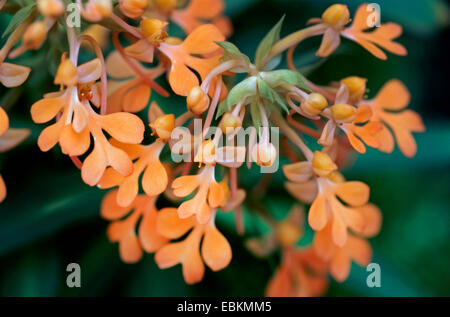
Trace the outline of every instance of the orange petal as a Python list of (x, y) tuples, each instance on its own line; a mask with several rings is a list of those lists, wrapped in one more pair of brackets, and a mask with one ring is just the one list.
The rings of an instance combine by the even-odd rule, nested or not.
[(101, 215), (104, 219), (111, 220), (115, 220), (119, 219), (123, 217), (130, 212), (133, 206), (134, 205), (127, 206), (126, 208), (122, 207), (117, 204), (117, 190), (115, 190), (107, 193), (103, 199), (101, 205)]
[(22, 84), (23, 84), (28, 77), (31, 70), (29, 67), (22, 66), (4, 62), (0, 64), (0, 82), (5, 86), (9, 88), (20, 86)]
[(307, 203), (312, 203), (316, 197), (318, 192), (318, 189), (316, 180), (314, 180), (304, 183), (294, 183), (286, 182), (285, 185), (286, 188), (289, 193), (299, 200), (304, 202)]
[(372, 250), (370, 245), (367, 240), (353, 236), (349, 236), (348, 242), (345, 247), (345, 249), (348, 254), (355, 262), (361, 266), (366, 266), (370, 263), (372, 256)]
[(214, 181), (210, 185), (209, 191), (208, 194), (208, 201), (209, 205), (213, 208), (219, 208), (219, 207), (224, 205), (226, 201), (226, 198), (224, 190), (222, 186), (218, 183)]
[(81, 83), (91, 83), (96, 81), (101, 77), (102, 71), (102, 66), (100, 60), (97, 58), (94, 59), (81, 65), (77, 68), (78, 76), (78, 82)]
[(163, 269), (171, 267), (181, 263), (182, 259), (187, 247), (185, 240), (180, 242), (167, 244), (157, 251), (155, 255), (155, 261), (160, 269)]
[(230, 246), (227, 240), (217, 229), (214, 225), (210, 225), (206, 228), (202, 246), (202, 256), (206, 264), (214, 271), (218, 271), (226, 267), (230, 263), (232, 256), (232, 251)]
[(308, 221), (310, 225), (313, 230), (318, 231), (324, 228), (327, 222), (328, 217), (327, 216), (328, 211), (327, 210), (327, 203), (324, 195), (319, 193), (311, 206), (310, 211), (309, 209)]
[(188, 10), (190, 14), (196, 17), (203, 19), (212, 19), (223, 12), (225, 7), (223, 0), (191, 0), (186, 10)]
[(349, 28), (357, 30), (364, 30), (368, 28), (368, 25), (367, 20), (370, 13), (371, 15), (371, 11), (367, 9), (367, 3), (365, 3), (360, 5), (354, 15), (352, 23), (350, 27)]
[[(127, 55), (140, 61), (148, 63), (152, 63), (153, 62), (154, 54), (154, 45), (153, 45), (147, 40), (140, 40), (125, 48), (125, 51)], [(129, 68), (128, 64), (127, 67)]]
[(105, 171), (100, 181), (97, 186), (101, 189), (106, 189), (111, 188), (117, 186), (123, 182), (124, 181), (124, 177), (115, 170), (114, 169), (109, 167)]
[(267, 287), (266, 294), (267, 297), (286, 297), (291, 296), (290, 291), (292, 287), (291, 282), (290, 272), (286, 266), (281, 266), (275, 271), (274, 275), (269, 282)]
[(31, 112), (32, 120), (36, 123), (44, 123), (49, 121), (53, 119), (61, 110), (64, 106), (65, 102), (65, 98), (61, 98), (45, 98), (40, 100), (33, 104), (31, 108)]
[[(203, 25), (197, 28), (191, 33), (188, 36), (185, 40), (182, 45), (183, 49), (184, 49), (191, 54), (208, 54), (214, 52), (220, 48), (214, 41), (223, 41), (226, 39), (219, 30), (215, 26), (211, 24), (206, 24), (208, 25)], [(209, 11), (209, 5), (208, 8)]]
[(127, 153), (120, 149), (113, 146), (106, 142), (105, 148), (107, 159), (108, 164), (118, 171), (121, 175), (125, 176), (129, 176), (133, 171), (133, 164)]
[(347, 227), (343, 220), (339, 214), (335, 213), (333, 218), (332, 225), (332, 237), (333, 241), (337, 246), (342, 247), (344, 246), (347, 240)]
[(143, 189), (147, 195), (151, 196), (155, 196), (161, 194), (166, 189), (168, 182), (168, 177), (167, 172), (163, 165), (158, 158), (157, 159), (151, 160), (148, 164), (143, 176), (142, 181), (142, 185)]
[(155, 252), (168, 242), (168, 239), (158, 234), (156, 227), (157, 216), (158, 216), (156, 211), (154, 207), (145, 212), (139, 227), (139, 239), (141, 243), (144, 250), (149, 253)]
[(375, 105), (384, 109), (395, 110), (400, 110), (404, 108), (409, 104), (410, 100), (410, 93), (406, 87), (401, 81), (396, 79), (392, 79), (385, 84), (380, 90), (374, 100)]
[(334, 244), (332, 239), (331, 224), (328, 224), (325, 228), (320, 231), (316, 232), (314, 236), (313, 245), (315, 251), (319, 257), (326, 261), (328, 261), (332, 257), (335, 252), (337, 247)]
[(190, 217), (185, 219), (178, 218), (177, 208), (163, 208), (158, 214), (156, 225), (156, 229), (159, 234), (167, 238), (172, 239), (177, 239), (182, 236), (195, 225), (195, 221), (194, 217)]
[(340, 249), (333, 257), (330, 263), (330, 272), (336, 281), (341, 282), (345, 281), (350, 273), (351, 261), (347, 254), (346, 254), (344, 250)]
[(77, 133), (70, 124), (69, 125), (65, 125), (61, 132), (59, 140), (61, 148), (63, 153), (70, 156), (79, 156), (85, 153), (88, 149), (90, 145), (90, 132), (88, 128), (85, 128), (81, 133)]
[(388, 59), (387, 58), (386, 54), (379, 48), (375, 45), (370, 42), (369, 41), (358, 38), (356, 38), (355, 41), (357, 43), (367, 50), (368, 51), (373, 55), (378, 58), (384, 60)]
[(128, 113), (123, 112), (119, 112), (99, 117), (100, 124), (104, 130), (106, 130), (111, 136), (119, 141), (124, 143), (137, 144), (142, 142), (145, 129), (144, 125), (139, 117), (135, 115)]
[(327, 28), (323, 36), (323, 38), (320, 46), (317, 52), (316, 53), (317, 56), (322, 57), (327, 57), (333, 53), (338, 47), (340, 44), (340, 32), (331, 27), (328, 28)]
[(379, 150), (386, 153), (392, 153), (394, 149), (395, 146), (394, 139), (390, 130), (384, 125), (382, 125), (382, 128), (375, 136), (378, 140), (380, 144), (377, 148)]
[(366, 204), (369, 198), (370, 189), (365, 183), (357, 181), (347, 181), (349, 182), (338, 183), (335, 188), (335, 193), (344, 201), (349, 204), (353, 206), (360, 206)]
[(399, 148), (403, 154), (407, 157), (414, 157), (417, 151), (417, 145), (413, 136), (408, 130), (402, 128), (392, 127)]
[(295, 163), (283, 166), (283, 171), (287, 179), (288, 179), (293, 182), (297, 183), (301, 183), (305, 182), (312, 177), (313, 173), (313, 171), (312, 166), (310, 162), (297, 162), (299, 163)]
[(4, 201), (4, 200), (6, 197), (7, 191), (6, 186), (3, 179), (1, 175), (0, 176), (0, 202)]
[(93, 150), (85, 160), (82, 167), (81, 172), (82, 178), (85, 183), (91, 186), (93, 186), (97, 184), (101, 178), (107, 166), (107, 159), (106, 154), (101, 144), (96, 140)]
[(205, 269), (203, 263), (202, 259), (200, 255), (199, 246), (202, 235), (202, 228), (196, 228), (189, 236), (187, 240), (188, 246), (183, 258), (182, 269), (184, 278), (187, 284), (193, 284), (199, 282), (203, 279)]
[(79, 133), (84, 130), (87, 125), (88, 121), (88, 113), (86, 109), (83, 104), (77, 102), (74, 106), (74, 111), (72, 123), (73, 128), (75, 132)]
[(378, 207), (372, 204), (368, 204), (358, 208), (358, 212), (359, 211), (363, 217), (365, 221), (365, 225), (362, 230), (358, 231), (354, 231), (366, 237), (372, 237), (378, 234), (380, 230), (382, 221), (382, 216), (381, 212)]
[(145, 84), (140, 84), (135, 87), (129, 90), (125, 95), (123, 101), (123, 109), (124, 111), (136, 113), (144, 109), (147, 105), (151, 94), (151, 90), (149, 86)]
[(114, 78), (124, 78), (136, 76), (134, 72), (125, 61), (122, 57), (120, 53), (118, 51), (114, 51), (110, 54), (109, 54), (106, 60), (106, 68), (108, 75)]
[(142, 248), (139, 241), (137, 237), (133, 232), (126, 236), (120, 241), (119, 248), (120, 255), (122, 260), (126, 263), (135, 263), (139, 261), (142, 257), (143, 253)]
[(209, 222), (211, 218), (211, 209), (205, 200), (196, 213), (196, 218), (199, 224), (205, 224)]
[(363, 142), (357, 137), (355, 135), (350, 129), (346, 130), (345, 130), (348, 140), (351, 146), (358, 152), (362, 154), (366, 153), (366, 148)]
[(139, 178), (134, 175), (125, 178), (123, 182), (120, 184), (117, 195), (117, 201), (118, 205), (125, 207), (131, 204), (136, 198), (138, 194), (139, 188), (138, 179)]
[(49, 126), (42, 131), (38, 139), (38, 145), (40, 149), (44, 152), (48, 151), (55, 146), (59, 139), (62, 130), (64, 126), (62, 121), (60, 120), (54, 124)]
[(2, 135), (8, 130), (9, 126), (9, 119), (7, 114), (3, 108), (1, 106), (0, 109), (0, 135)]
[(199, 177), (196, 175), (189, 175), (187, 176), (182, 176), (175, 179), (172, 183), (172, 187), (174, 191), (174, 194), (179, 197), (184, 197), (192, 193), (199, 185)]
[(9, 150), (13, 148), (22, 142), (29, 136), (31, 131), (28, 129), (18, 129), (10, 128), (4, 133), (0, 137), (0, 152), (4, 152)]
[(199, 81), (196, 75), (190, 70), (181, 62), (172, 59), (171, 69), (169, 75), (169, 82), (171, 87), (176, 94), (183, 96), (187, 96), (190, 90), (194, 87), (199, 85)]
[(361, 105), (363, 106), (358, 107), (356, 115), (354, 122), (357, 123), (362, 123), (366, 122), (370, 120), (373, 114), (372, 108), (370, 106), (366, 105)]

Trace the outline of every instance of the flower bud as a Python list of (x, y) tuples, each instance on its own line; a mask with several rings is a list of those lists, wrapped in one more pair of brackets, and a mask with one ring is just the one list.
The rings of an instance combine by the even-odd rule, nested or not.
[(166, 140), (170, 138), (172, 132), (175, 127), (175, 118), (174, 114), (169, 114), (158, 117), (154, 122), (150, 123), (150, 126), (154, 131), (159, 138)]
[(357, 109), (353, 106), (346, 104), (342, 103), (338, 103), (330, 107), (332, 118), (338, 123), (349, 123), (353, 121), (356, 116)]
[(304, 112), (308, 114), (308, 115), (315, 116), (321, 113), (328, 105), (326, 98), (322, 95), (318, 93), (311, 93), (306, 101), (301, 104), (301, 108)]
[(174, 10), (177, 6), (177, 0), (153, 0), (154, 4), (156, 5), (159, 10), (166, 14), (167, 14)]
[(259, 143), (254, 146), (252, 150), (252, 158), (253, 160), (257, 165), (267, 167), (272, 166), (275, 161), (277, 157), (277, 153), (276, 149), (272, 143), (266, 143), (268, 142), (264, 143)]
[(56, 18), (60, 16), (64, 13), (65, 7), (64, 9), (64, 5), (61, 0), (38, 0), (37, 2), (37, 6), (39, 11), (43, 16)]
[(209, 103), (209, 98), (207, 94), (198, 86), (192, 88), (187, 97), (186, 101), (188, 110), (197, 115), (199, 115), (203, 113), (208, 109)]
[(341, 183), (345, 181), (345, 179), (343, 175), (339, 172), (337, 171), (335, 171), (331, 173), (330, 174), (328, 177), (329, 180), (335, 183)]
[(321, 177), (325, 177), (329, 175), (333, 172), (337, 170), (337, 166), (329, 156), (329, 155), (320, 151), (315, 151), (313, 156), (312, 163), (313, 169), (316, 175), (320, 176)]
[(66, 86), (74, 86), (77, 84), (78, 80), (78, 74), (76, 66), (69, 60), (71, 59), (64, 59), (59, 66), (55, 77), (54, 83)]
[(194, 159), (195, 162), (203, 163), (207, 164), (211, 164), (215, 163), (215, 152), (216, 148), (214, 142), (211, 140), (205, 140), (207, 141), (203, 141)]
[(113, 10), (113, 6), (112, 5), (111, 0), (89, 0), (86, 4), (85, 8), (83, 12), (83, 17), (89, 21), (94, 22), (100, 21), (105, 18), (108, 18), (111, 14)]
[(23, 41), (26, 47), (30, 49), (39, 49), (43, 43), (46, 39), (47, 35), (47, 31), (46, 24), (44, 21), (37, 21), (39, 22), (35, 22), (28, 26), (23, 36)]
[(277, 225), (275, 233), (278, 243), (283, 247), (291, 247), (295, 245), (301, 237), (302, 233), (301, 229), (299, 227), (292, 223), (287, 221), (283, 221)]
[(148, 5), (148, 0), (120, 0), (119, 2), (119, 6), (122, 13), (127, 16), (134, 19), (141, 17)]
[(351, 76), (341, 80), (342, 84), (343, 83), (348, 87), (350, 99), (355, 100), (360, 100), (364, 95), (366, 91), (366, 85), (367, 79), (355, 76)]
[(230, 133), (234, 132), (237, 128), (241, 127), (242, 123), (239, 117), (235, 116), (234, 114), (230, 112), (226, 112), (223, 116), (221, 123), (221, 127), (224, 134)]
[(350, 14), (348, 9), (346, 5), (338, 4), (334, 4), (325, 10), (325, 11), (322, 15), (322, 19), (325, 23), (334, 28), (339, 29), (343, 28), (349, 21), (350, 19)]
[(152, 19), (145, 19), (141, 21), (141, 29), (143, 34), (151, 43), (155, 43), (162, 42), (167, 35), (167, 33), (164, 29), (168, 24), (168, 23), (155, 18), (150, 18)]

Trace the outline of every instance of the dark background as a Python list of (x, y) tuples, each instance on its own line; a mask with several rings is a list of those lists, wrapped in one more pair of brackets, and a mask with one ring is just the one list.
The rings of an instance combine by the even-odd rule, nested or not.
[[(1, 172), (7, 184), (8, 197), (0, 207), (0, 294), (4, 296), (86, 296), (105, 295), (152, 296), (262, 296), (267, 282), (278, 263), (277, 254), (266, 260), (257, 260), (243, 246), (243, 239), (236, 235), (233, 221), (229, 214), (219, 218), (219, 226), (232, 244), (233, 260), (225, 270), (215, 273), (207, 269), (203, 283), (190, 287), (183, 282), (180, 266), (166, 270), (159, 270), (148, 253), (139, 264), (129, 265), (120, 262), (117, 244), (109, 243), (104, 232), (108, 223), (99, 217), (99, 206), (104, 192), (83, 184), (79, 173), (67, 157), (63, 156), (58, 147), (47, 153), (40, 152), (36, 144), (37, 138), (43, 127), (31, 123), (29, 107), (45, 93), (54, 90), (51, 74), (66, 43), (54, 37), (40, 52), (25, 55), (18, 62), (33, 66), (32, 76), (23, 87), (7, 90), (0, 87), (0, 101), (10, 114), (12, 127), (29, 127), (33, 134), (24, 144), (0, 157)], [(379, 236), (371, 240), (374, 250), (374, 261), (381, 265), (381, 288), (370, 289), (365, 285), (366, 270), (354, 265), (349, 279), (341, 284), (332, 281), (327, 296), (450, 296), (450, 277), (448, 270), (450, 259), (449, 231), (450, 213), (449, 177), (450, 173), (450, 135), (448, 94), (449, 52), (448, 6), (443, 1), (421, 0), (380, 0), (382, 21), (393, 21), (402, 24), (405, 34), (398, 40), (408, 48), (407, 58), (388, 54), (388, 61), (377, 60), (357, 45), (345, 40), (333, 56), (321, 62), (314, 55), (320, 39), (310, 39), (296, 49), (296, 64), (302, 69), (310, 64), (315, 66), (309, 77), (321, 85), (353, 74), (368, 78), (369, 95), (373, 96), (385, 82), (392, 78), (399, 78), (408, 86), (412, 95), (411, 107), (422, 114), (427, 129), (426, 133), (416, 135), (418, 154), (412, 159), (405, 158), (397, 149), (390, 156), (370, 149), (366, 155), (358, 157), (354, 165), (343, 174), (349, 179), (361, 180), (371, 185), (371, 200), (382, 209), (384, 217), (383, 226)], [(303, 27), (309, 18), (319, 16), (333, 2), (322, 0), (306, 1), (228, 0), (227, 13), (232, 19), (235, 31), (231, 39), (243, 52), (253, 56), (256, 46), (267, 31), (286, 13), (282, 36)], [(294, 201), (283, 189), (283, 176), (277, 174), (264, 201), (276, 217), (285, 215)], [(66, 288), (66, 265), (72, 262), (80, 263), (82, 272), (82, 287), (77, 289)], [(246, 209), (247, 237), (264, 232), (265, 226)], [(184, 107), (181, 97), (169, 102), (152, 94), (165, 107)], [(8, 15), (0, 14), (0, 30), (5, 29), (9, 19)], [(353, 13), (360, 1), (344, 1)], [(305, 245), (311, 241), (312, 233), (308, 230), (300, 244)], [(244, 171), (249, 187), (257, 175)]]

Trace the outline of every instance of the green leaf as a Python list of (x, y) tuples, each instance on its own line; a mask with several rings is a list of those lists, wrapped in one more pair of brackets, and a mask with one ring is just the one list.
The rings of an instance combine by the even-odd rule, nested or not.
[(258, 90), (261, 97), (266, 100), (269, 101), (269, 106), (273, 106), (273, 104), (278, 104), (281, 108), (287, 112), (289, 112), (289, 110), (287, 106), (283, 100), (278, 93), (269, 86), (265, 81), (260, 78), (258, 78)]
[[(223, 55), (220, 60), (220, 62), (224, 62), (232, 60), (235, 60), (242, 61), (247, 67), (248, 68), (251, 63), (249, 58), (244, 54), (233, 44), (229, 42), (223, 41), (216, 41), (215, 43), (219, 45), (224, 51)], [(231, 69), (229, 69), (233, 72), (239, 73), (240, 72), (247, 72), (247, 68), (239, 67), (235, 67)]]
[(18, 11), (17, 12), (12, 18), (2, 36), (2, 38), (4, 37), (10, 33), (27, 19), (33, 11), (34, 7), (35, 7), (36, 3), (34, 3), (24, 7)]
[(265, 66), (265, 69), (272, 69), (276, 67), (280, 63), (281, 59), (281, 55), (274, 57), (271, 62), (267, 61), (267, 64), (264, 65), (263, 63), (270, 51), (272, 47), (280, 38), (280, 33), (283, 21), (284, 21), (284, 15), (280, 20), (269, 32), (261, 42), (258, 47), (256, 52), (255, 59), (255, 64), (258, 69), (263, 69)]
[(302, 89), (306, 91), (311, 92), (311, 91), (306, 84), (306, 80), (304, 76), (298, 72), (290, 70), (277, 70), (269, 72), (261, 72), (260, 75), (263, 80), (272, 88), (276, 88), (282, 84), (286, 84), (293, 85)]
[(231, 109), (231, 107), (239, 102), (245, 98), (251, 96), (256, 95), (257, 81), (257, 80), (256, 76), (251, 76), (242, 81), (234, 87), (232, 89), (229, 93), (227, 100), (228, 109)]
[(228, 107), (227, 99), (223, 99), (219, 104), (216, 113), (216, 117), (214, 118), (218, 119), (221, 116), (227, 111), (230, 110), (229, 105)]

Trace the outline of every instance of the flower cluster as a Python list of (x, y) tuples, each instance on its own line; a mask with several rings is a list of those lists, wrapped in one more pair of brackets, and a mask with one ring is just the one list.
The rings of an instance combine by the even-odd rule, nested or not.
[[(107, 231), (108, 239), (119, 244), (119, 255), (125, 263), (139, 262), (144, 253), (155, 253), (155, 262), (162, 269), (181, 264), (184, 280), (190, 284), (200, 282), (205, 274), (205, 265), (215, 272), (229, 266), (232, 256), (231, 246), (216, 226), (217, 214), (233, 212), (238, 233), (244, 233), (243, 212), (251, 207), (271, 228), (269, 233), (246, 240), (246, 245), (256, 256), (265, 257), (280, 251), (281, 262), (267, 288), (267, 296), (318, 296), (326, 291), (329, 274), (338, 281), (344, 281), (349, 276), (351, 261), (367, 266), (373, 253), (367, 239), (376, 235), (380, 230), (382, 219), (380, 210), (369, 202), (369, 186), (359, 181), (347, 181), (341, 173), (353, 152), (365, 153), (368, 146), (390, 154), (396, 143), (404, 156), (413, 157), (417, 150), (412, 133), (426, 130), (419, 115), (408, 108), (410, 93), (398, 79), (389, 79), (373, 99), (366, 98), (368, 79), (355, 76), (334, 79), (328, 86), (313, 83), (294, 67), (293, 54), (299, 43), (311, 37), (323, 36), (316, 56), (324, 58), (331, 55), (345, 38), (355, 42), (379, 59), (388, 58), (384, 50), (397, 55), (406, 55), (406, 49), (394, 40), (402, 34), (401, 26), (387, 22), (372, 30), (369, 24), (370, 13), (366, 3), (360, 6), (352, 19), (347, 6), (338, 3), (327, 8), (320, 18), (311, 19), (307, 27), (281, 38), (282, 20), (274, 26), (260, 43), (252, 60), (226, 39), (233, 33), (230, 20), (224, 15), (224, 0), (101, 0), (75, 1), (83, 22), (80, 30), (67, 21), (66, 2), (59, 0), (39, 0), (34, 4), (21, 9), (20, 19), (0, 51), (0, 82), (7, 87), (15, 87), (24, 83), (30, 73), (30, 68), (5, 62), (31, 50), (39, 50), (53, 34), (64, 32), (69, 48), (60, 57), (54, 81), (59, 90), (45, 94), (31, 106), (31, 119), (38, 124), (48, 124), (39, 135), (38, 146), (44, 153), (58, 145), (80, 170), (82, 180), (88, 185), (110, 190), (105, 196), (101, 208), (101, 216), (110, 222)], [(281, 167), (286, 180), (285, 189), (299, 201), (284, 219), (278, 220), (263, 206), (247, 203), (247, 192), (239, 186), (239, 175), (245, 171), (242, 165), (266, 168), (273, 165), (284, 152), (291, 162)], [(10, 128), (7, 113), (0, 107), (0, 151), (9, 150), (27, 137), (29, 131)], [(166, 98), (177, 95), (185, 98), (186, 109), (170, 109), (163, 102), (150, 102), (154, 93)], [(176, 132), (182, 129), (189, 131), (189, 138), (183, 141), (183, 162), (170, 157), (177, 145)], [(315, 236), (311, 245), (298, 247), (306, 225), (313, 229)], [(278, 127), (283, 137), (282, 152), (278, 151), (270, 127)], [(187, 35), (183, 38), (170, 36), (168, 25), (177, 24)], [(96, 54), (94, 59), (80, 64), (80, 51), (88, 48)], [(250, 128), (255, 130), (243, 144), (236, 142), (240, 132)], [(283, 51), (287, 51), (288, 70), (279, 67)], [(0, 176), (0, 201), (6, 197), (6, 188)], [(200, 133), (191, 134), (197, 121), (201, 123)], [(169, 89), (159, 83), (165, 74)], [(105, 58), (104, 53), (110, 42), (113, 49)], [(215, 123), (219, 127), (211, 137), (209, 131)], [(264, 189), (260, 191), (254, 199), (263, 199)], [(315, 140), (306, 144), (304, 136)]]

